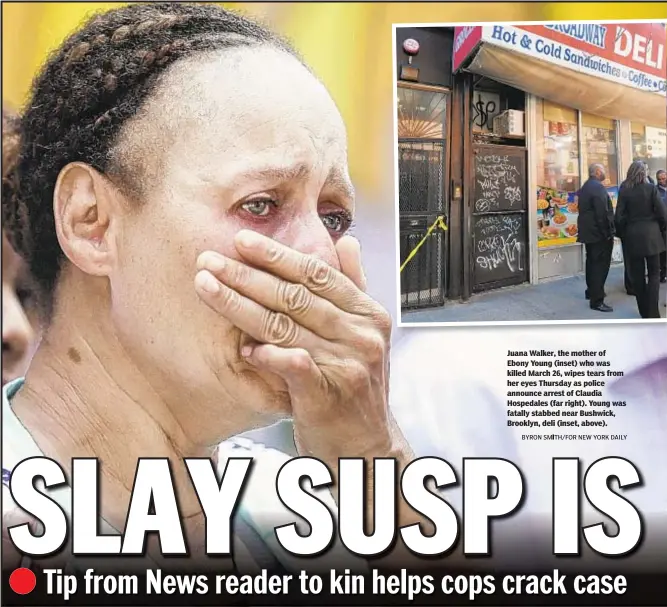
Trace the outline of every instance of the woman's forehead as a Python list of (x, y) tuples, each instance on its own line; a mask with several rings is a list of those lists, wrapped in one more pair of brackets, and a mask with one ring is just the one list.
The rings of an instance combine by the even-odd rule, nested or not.
[(185, 110), (207, 126), (222, 125), (230, 134), (231, 139), (252, 128), (260, 128), (271, 121), (283, 123), (298, 122), (311, 127), (315, 134), (344, 130), (341, 116), (326, 88), (295, 57), (269, 47), (243, 48), (209, 54), (175, 65), (173, 71), (167, 75), (162, 90), (163, 94), (181, 105), (181, 112)]
[(335, 104), (322, 84), (297, 60), (284, 52), (262, 47), (210, 53), (178, 62), (165, 76), (160, 85), (126, 133), (132, 141), (132, 145), (119, 144), (120, 155), (131, 161), (123, 151), (135, 154), (142, 148), (142, 164), (151, 159), (160, 165), (161, 173), (176, 160), (181, 167), (191, 165), (201, 172), (224, 161), (236, 163), (245, 156), (293, 157), (295, 163), (328, 164), (346, 164), (346, 135), (343, 121)]

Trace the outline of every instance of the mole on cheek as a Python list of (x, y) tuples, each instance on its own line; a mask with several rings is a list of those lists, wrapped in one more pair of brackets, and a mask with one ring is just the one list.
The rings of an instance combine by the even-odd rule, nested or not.
[(70, 347), (67, 352), (68, 357), (75, 363), (80, 363), (81, 361), (81, 356), (79, 352), (76, 348), (72, 347)]

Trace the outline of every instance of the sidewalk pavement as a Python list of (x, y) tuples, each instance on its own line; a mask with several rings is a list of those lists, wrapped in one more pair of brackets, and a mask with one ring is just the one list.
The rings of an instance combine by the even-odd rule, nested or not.
[[(468, 302), (446, 302), (444, 306), (437, 308), (403, 312), (401, 320), (405, 323), (445, 322), (539, 321), (544, 320), (577, 320), (640, 319), (635, 297), (626, 295), (623, 279), (623, 266), (612, 266), (605, 287), (607, 296), (605, 301), (615, 309), (612, 313), (603, 313), (591, 310), (584, 297), (585, 281), (583, 274), (571, 277), (543, 282), (536, 285), (523, 285), (505, 288), (472, 296)], [(667, 284), (660, 284), (660, 309), (662, 317), (666, 317)]]

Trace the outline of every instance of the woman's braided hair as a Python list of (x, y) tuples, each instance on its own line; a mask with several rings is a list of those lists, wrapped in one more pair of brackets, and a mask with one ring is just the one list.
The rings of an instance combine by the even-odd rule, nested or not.
[(635, 160), (630, 166), (628, 170), (625, 182), (626, 187), (633, 187), (645, 183), (647, 179), (647, 166), (645, 162), (640, 160)]
[(7, 227), (13, 246), (26, 259), (39, 286), (47, 315), (53, 304), (53, 293), (64, 257), (56, 236), (53, 210), (53, 194), (59, 171), (70, 162), (85, 162), (103, 173), (113, 173), (121, 169), (112, 165), (112, 151), (124, 123), (135, 115), (155, 87), (161, 74), (177, 60), (201, 52), (248, 46), (268, 45), (296, 56), (295, 51), (278, 36), (256, 23), (213, 4), (137, 3), (94, 16), (75, 32), (49, 59), (33, 83), (32, 95), (23, 117), (22, 143), (18, 170), (20, 193), (7, 205), (3, 205), (3, 224)]

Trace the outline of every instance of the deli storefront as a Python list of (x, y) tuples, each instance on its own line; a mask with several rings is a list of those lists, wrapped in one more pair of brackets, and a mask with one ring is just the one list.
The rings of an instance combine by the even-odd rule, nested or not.
[[(627, 168), (634, 159), (644, 159), (654, 178), (656, 170), (667, 168), (665, 23), (655, 23), (461, 26), (451, 29), (451, 81), (441, 91), (447, 101), (446, 126), (442, 128), (448, 149), (443, 155), (442, 215), (449, 227), (441, 238), (443, 276), (435, 290), (418, 265), (401, 273), (402, 307), (406, 309), (442, 305), (449, 299), (468, 299), (472, 294), (506, 286), (571, 276), (584, 270), (584, 248), (576, 242), (578, 211), (576, 192), (587, 178), (588, 165), (599, 162), (607, 169), (605, 185), (614, 203)], [(436, 87), (420, 78), (422, 71), (427, 78), (430, 70), (407, 71), (411, 83), (401, 79), (405, 59), (398, 56), (399, 151), (401, 147), (401, 102), (410, 96)], [(431, 58), (413, 54), (422, 33), (416, 28), (403, 32), (397, 28), (397, 52), (406, 38), (410, 65), (428, 64)], [(411, 179), (411, 166), (402, 162), (399, 152), (399, 219), (402, 226), (415, 214), (406, 213), (401, 186)], [(619, 242), (614, 249), (614, 263), (623, 262)], [(410, 243), (401, 238), (401, 261), (408, 252)], [(443, 298), (434, 298), (439, 287)]]

